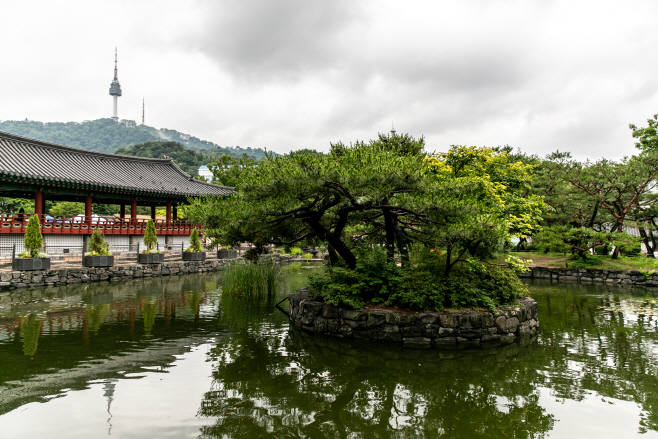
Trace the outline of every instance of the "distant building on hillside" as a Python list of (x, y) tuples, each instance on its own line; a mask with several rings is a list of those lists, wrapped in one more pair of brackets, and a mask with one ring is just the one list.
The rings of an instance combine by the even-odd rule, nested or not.
[(198, 175), (203, 178), (208, 182), (212, 182), (213, 178), (213, 174), (209, 169), (207, 166), (204, 165), (199, 167), (198, 171)]

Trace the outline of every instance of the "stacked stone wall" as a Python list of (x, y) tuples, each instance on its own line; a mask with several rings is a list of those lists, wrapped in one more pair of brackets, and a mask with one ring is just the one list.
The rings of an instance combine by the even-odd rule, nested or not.
[(229, 262), (222, 260), (208, 260), (203, 262), (195, 261), (188, 261), (166, 262), (162, 264), (146, 264), (119, 265), (110, 267), (96, 268), (55, 269), (36, 271), (0, 271), (0, 291), (9, 290), (19, 288), (68, 285), (72, 284), (105, 281), (115, 281), (139, 278), (175, 275), (190, 273), (201, 273), (221, 270)]
[(539, 325), (537, 313), (537, 303), (531, 298), (520, 299), (516, 306), (500, 307), (494, 312), (486, 310), (472, 310), (433, 312), (408, 312), (372, 309), (364, 310), (354, 310), (332, 306), (312, 299), (307, 288), (289, 294), (289, 316), (292, 323), (302, 330), (345, 338), (396, 343), (401, 343), (407, 346), (428, 347), (453, 347), (459, 345), (479, 345), (485, 343), (510, 343), (518, 336), (535, 334)]
[(631, 285), (639, 285), (651, 287), (658, 287), (658, 273), (653, 274), (643, 273), (639, 271), (633, 271), (602, 269), (581, 269), (533, 267), (531, 271), (519, 275), (523, 278), (544, 279), (549, 279), (562, 282), (582, 282), (601, 283)]

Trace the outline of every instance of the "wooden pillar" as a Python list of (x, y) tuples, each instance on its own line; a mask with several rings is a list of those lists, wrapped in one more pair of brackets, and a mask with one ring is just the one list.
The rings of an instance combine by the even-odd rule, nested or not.
[(91, 222), (92, 216), (92, 196), (88, 194), (85, 198), (85, 219), (87, 222)]
[(120, 206), (120, 217), (121, 219), (125, 219), (125, 203), (121, 203)]
[(137, 216), (137, 203), (136, 199), (133, 199), (131, 203), (131, 218), (132, 220), (136, 220)]
[(174, 205), (173, 208), (173, 221), (177, 221), (178, 220), (178, 216), (177, 205)]
[(151, 219), (155, 220), (156, 218), (156, 207), (155, 205), (151, 205)]
[[(34, 210), (36, 214), (41, 215), (44, 213), (43, 210), (43, 192), (39, 189), (35, 194), (35, 206)], [(42, 222), (40, 217), (38, 221)]]
[(171, 222), (171, 217), (172, 203), (169, 201), (166, 206), (166, 221), (167, 223)]

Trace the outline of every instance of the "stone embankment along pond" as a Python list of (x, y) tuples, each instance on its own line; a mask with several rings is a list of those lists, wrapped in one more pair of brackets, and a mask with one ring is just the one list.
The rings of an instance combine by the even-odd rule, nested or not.
[(80, 268), (56, 269), (37, 271), (0, 271), (0, 291), (28, 287), (56, 286), (80, 283), (107, 281), (117, 281), (138, 278), (208, 272), (221, 270), (228, 263), (223, 260), (208, 260), (204, 262), (192, 261), (181, 261), (144, 265), (140, 264), (122, 265), (100, 268)]
[(413, 313), (387, 310), (353, 310), (337, 307), (311, 299), (309, 290), (305, 288), (289, 294), (289, 314), (291, 322), (297, 327), (307, 331), (346, 338), (398, 343), (408, 346), (427, 347), (450, 347), (460, 345), (479, 345), (483, 343), (510, 343), (518, 336), (535, 334), (539, 325), (537, 314), (537, 303), (531, 298), (520, 299), (516, 306), (499, 307), (495, 313), (487, 310), (473, 310)]
[(567, 281), (576, 282), (586, 282), (616, 284), (645, 286), (650, 287), (658, 287), (658, 273), (649, 274), (638, 271), (632, 271), (605, 269), (554, 268), (538, 267), (534, 267), (529, 271), (521, 274), (520, 277), (524, 278), (545, 279), (549, 279), (563, 282)]

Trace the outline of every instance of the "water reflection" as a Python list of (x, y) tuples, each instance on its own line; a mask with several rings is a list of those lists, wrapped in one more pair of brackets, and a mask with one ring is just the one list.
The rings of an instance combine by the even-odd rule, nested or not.
[[(276, 437), (282, 438), (443, 438), (539, 438), (554, 435), (573, 437), (598, 427), (597, 437), (658, 436), (658, 299), (651, 290), (634, 290), (598, 285), (534, 283), (529, 286), (539, 305), (541, 329), (537, 337), (498, 347), (447, 351), (403, 349), (314, 336), (289, 329), (287, 317), (273, 307), (287, 292), (303, 285), (310, 270), (297, 266), (289, 267), (283, 292), (263, 298), (237, 297), (221, 293), (221, 278), (213, 274), (17, 292), (9, 303), (0, 296), (0, 413), (0, 423), (18, 415), (17, 407), (24, 406), (34, 413), (33, 401), (49, 401), (52, 397), (102, 384), (103, 417), (89, 415), (88, 424), (101, 423), (105, 432), (120, 436), (128, 424), (131, 436), (152, 436), (154, 428), (177, 431), (196, 426), (202, 438)], [(150, 402), (171, 400), (171, 408), (139, 407), (152, 419), (126, 417), (136, 409), (129, 402), (143, 398)], [(90, 437), (64, 429), (49, 425), (50, 437)], [(597, 426), (590, 420), (593, 412), (617, 414), (597, 419)], [(168, 393), (161, 389), (186, 389), (199, 388), (198, 394), (175, 391)], [(145, 395), (141, 381), (158, 382)], [(175, 369), (192, 366), (195, 373), (175, 373)], [(46, 414), (55, 401), (39, 405)]]
[(441, 434), (451, 437), (540, 437), (553, 426), (554, 418), (539, 406), (532, 374), (520, 373), (518, 365), (534, 355), (538, 345), (531, 340), (487, 350), (425, 351), (357, 344), (330, 338), (310, 337), (301, 331), (271, 328), (265, 331), (245, 333), (236, 343), (216, 347), (211, 354), (216, 363), (212, 389), (206, 394), (199, 411), (200, 415), (218, 418), (215, 425), (203, 428), (202, 437), (236, 437), (239, 433), (251, 437), (273, 434), (279, 437), (436, 437)]
[(201, 278), (192, 276), (153, 279), (100, 285), (82, 285), (77, 287), (14, 291), (10, 301), (0, 309), (0, 414), (30, 401), (41, 401), (68, 388), (85, 388), (88, 380), (103, 378), (118, 379), (131, 372), (155, 365), (166, 367), (175, 361), (174, 355), (184, 353), (192, 346), (204, 342), (208, 334), (217, 330), (215, 311), (209, 310), (207, 319), (200, 318), (202, 305), (210, 295), (217, 292), (217, 285), (212, 276)]

